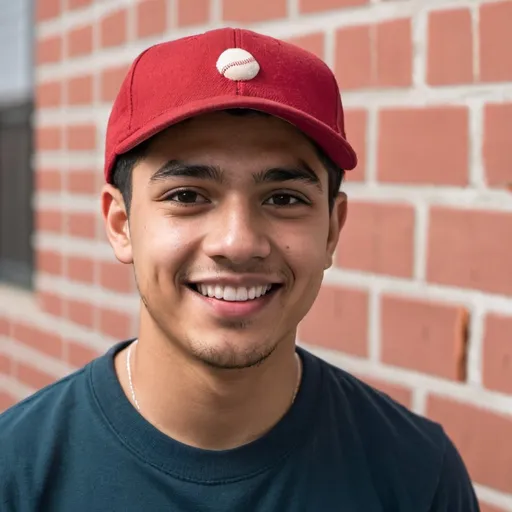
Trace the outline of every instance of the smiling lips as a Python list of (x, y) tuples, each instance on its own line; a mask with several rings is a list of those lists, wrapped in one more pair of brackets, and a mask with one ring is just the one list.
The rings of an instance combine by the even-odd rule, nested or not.
[(232, 302), (243, 302), (260, 298), (270, 291), (274, 285), (268, 284), (246, 287), (236, 286), (229, 286), (205, 284), (198, 283), (193, 285), (196, 291), (206, 297)]

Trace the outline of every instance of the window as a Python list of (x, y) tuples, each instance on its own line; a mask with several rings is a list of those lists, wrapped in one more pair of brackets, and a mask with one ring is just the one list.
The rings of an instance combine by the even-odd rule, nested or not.
[(33, 253), (31, 243), (33, 227), (33, 217), (31, 204), (33, 188), (33, 175), (31, 165), (32, 151), (31, 104), (27, 102), (0, 107), (0, 281), (7, 282), (30, 288), (32, 283)]
[(32, 202), (33, 186), (32, 159), (32, 124), (33, 68), (32, 45), (33, 19), (33, 0), (0, 0), (0, 282), (6, 282), (27, 288), (32, 288), (33, 256), (32, 242), (33, 222)]

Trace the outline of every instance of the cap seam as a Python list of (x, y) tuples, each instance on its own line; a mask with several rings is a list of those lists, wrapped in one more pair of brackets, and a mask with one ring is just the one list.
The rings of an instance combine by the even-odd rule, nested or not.
[[(234, 29), (233, 33), (234, 43), (233, 43), (235, 48), (241, 48), (241, 34), (239, 30), (240, 29)], [(240, 93), (240, 81), (236, 80), (238, 81), (235, 81), (236, 87), (236, 95), (238, 96), (242, 95)]]

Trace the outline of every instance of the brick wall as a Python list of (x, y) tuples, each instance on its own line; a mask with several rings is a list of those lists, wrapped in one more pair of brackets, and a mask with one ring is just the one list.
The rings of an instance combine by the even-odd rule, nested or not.
[(80, 366), (118, 340), (135, 335), (137, 302), (130, 270), (115, 262), (103, 232), (97, 196), (102, 183), (103, 141), (111, 102), (130, 61), (144, 48), (167, 37), (176, 37), (223, 25), (244, 25), (300, 44), (323, 58), (335, 71), (344, 92), (349, 137), (360, 154), (360, 165), (344, 186), (351, 199), (348, 225), (342, 236), (334, 268), (328, 272), (319, 299), (300, 329), (300, 341), (313, 351), (386, 391), (415, 411), (441, 422), (459, 447), (467, 463), (485, 511), (512, 511), (512, 199), (505, 186), (512, 181), (512, 0), (257, 0), (38, 0), (35, 44), (37, 113), (34, 120), (37, 152), (34, 159), (37, 190), (35, 195), (37, 268), (36, 291), (31, 294), (0, 286), (0, 409)]

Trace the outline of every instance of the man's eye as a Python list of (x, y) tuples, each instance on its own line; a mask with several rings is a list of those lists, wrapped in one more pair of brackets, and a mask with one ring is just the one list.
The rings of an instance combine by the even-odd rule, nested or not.
[(266, 202), (271, 205), (276, 206), (289, 206), (302, 203), (303, 205), (305, 201), (293, 195), (285, 193), (278, 193), (270, 197)]
[(207, 200), (197, 192), (190, 190), (181, 190), (167, 196), (165, 200), (183, 204), (202, 204), (207, 202)]

